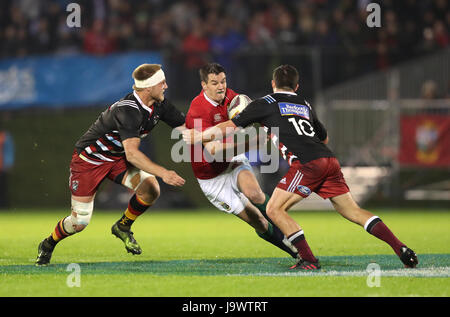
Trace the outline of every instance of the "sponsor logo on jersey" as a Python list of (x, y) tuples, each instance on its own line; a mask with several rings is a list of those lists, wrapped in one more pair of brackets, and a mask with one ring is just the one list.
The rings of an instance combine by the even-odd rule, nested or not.
[(300, 185), (298, 186), (297, 187), (298, 191), (304, 194), (304, 195), (308, 195), (308, 197), (311, 193), (311, 189), (309, 187), (301, 185)]
[(283, 178), (280, 182), (280, 184), (286, 184), (286, 178)]
[(309, 120), (310, 118), (310, 110), (308, 106), (306, 105), (289, 103), (281, 102), (278, 103), (278, 104), (281, 116), (286, 116), (293, 115), (302, 117)]

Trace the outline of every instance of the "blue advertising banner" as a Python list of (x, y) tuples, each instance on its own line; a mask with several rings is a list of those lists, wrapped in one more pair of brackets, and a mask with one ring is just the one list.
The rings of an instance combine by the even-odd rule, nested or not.
[(162, 64), (162, 58), (159, 53), (149, 52), (139, 52), (137, 53), (115, 54), (99, 57), (81, 54), (66, 56), (53, 56), (21, 58), (0, 60), (0, 110), (7, 109), (15, 109), (32, 106), (49, 107), (78, 106), (106, 103), (111, 103), (122, 97), (131, 89), (133, 82), (131, 75), (133, 70), (141, 64), (146, 63)]

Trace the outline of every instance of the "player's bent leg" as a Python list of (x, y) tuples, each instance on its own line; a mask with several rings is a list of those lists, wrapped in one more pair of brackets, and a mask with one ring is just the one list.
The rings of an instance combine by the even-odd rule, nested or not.
[(136, 194), (139, 198), (140, 200), (144, 202), (150, 206), (153, 205), (160, 196), (160, 188), (159, 184), (157, 180), (153, 175), (147, 174), (147, 177), (143, 179), (142, 183), (140, 185), (136, 190)]
[(273, 222), (267, 215), (266, 208), (267, 210), (267, 204), (270, 198), (271, 197), (263, 192), (255, 176), (252, 171), (243, 167), (239, 172), (237, 178), (237, 184), (238, 190), (248, 198), (252, 203), (273, 226)]
[(302, 197), (296, 194), (288, 192), (276, 187), (267, 205), (267, 214), (271, 220), (275, 223), (286, 236), (288, 236), (300, 230), (301, 228), (295, 220), (290, 217), (287, 212), (294, 204), (302, 200)]
[(154, 176), (145, 172), (133, 168), (128, 170), (123, 179), (122, 184), (127, 187), (134, 190), (135, 194), (131, 198), (125, 211), (120, 219), (112, 226), (111, 230), (112, 234), (123, 241), (126, 250), (134, 255), (142, 253), (142, 249), (134, 238), (134, 234), (131, 230), (131, 227), (135, 220), (145, 212), (159, 198), (160, 192), (159, 184)]
[(359, 207), (352, 197), (350, 193), (346, 193), (335, 197), (330, 198), (331, 201), (335, 209), (345, 218), (353, 222), (362, 226), (368, 233), (389, 244), (394, 251), (406, 267), (412, 268), (417, 266), (418, 262), (417, 256), (414, 251), (410, 249), (396, 237), (386, 225), (382, 221), (379, 217), (374, 215), (370, 212)]
[(279, 248), (289, 254), (292, 258), (297, 258), (297, 251), (293, 245), (287, 240), (282, 232), (275, 226), (270, 223), (261, 213), (257, 208), (250, 203), (249, 202), (241, 212), (235, 215), (246, 222), (254, 228), (258, 236), (268, 242)]
[(344, 194), (330, 198), (330, 200), (337, 211), (345, 218), (350, 221), (360, 225), (360, 226), (364, 227), (368, 219), (374, 216), (373, 214), (366, 210), (360, 208), (354, 200), (349, 192)]
[(94, 196), (90, 196), (82, 197), (72, 196), (71, 202), (72, 206), (72, 211), (70, 215), (60, 220), (57, 224), (51, 235), (43, 240), (38, 247), (38, 255), (35, 263), (39, 266), (44, 266), (49, 264), (55, 246), (62, 240), (69, 236), (81, 231), (89, 224), (92, 214)]
[(297, 264), (296, 264), (290, 268), (293, 269), (316, 270), (321, 268), (318, 260), (313, 254), (305, 238), (303, 230), (293, 218), (288, 215), (287, 211), (296, 203), (302, 200), (302, 196), (277, 188), (276, 187), (267, 206), (267, 214), (280, 229), (291, 243), (298, 251), (300, 258)]
[(72, 211), (71, 216), (66, 218), (64, 222), (64, 227), (67, 228), (72, 227), (74, 232), (79, 232), (85, 229), (90, 222), (92, 216), (94, 204), (94, 196), (88, 197), (80, 197), (72, 196), (71, 205), (72, 203)]
[(255, 176), (249, 169), (244, 169), (239, 172), (237, 180), (238, 189), (254, 204), (258, 204), (260, 205), (264, 203), (266, 199), (266, 196), (262, 190)]
[[(137, 218), (143, 214), (148, 208), (156, 202), (160, 195), (160, 188), (158, 182), (154, 176), (143, 171), (139, 171), (132, 176), (125, 176), (124, 185), (135, 191), (135, 195), (132, 196), (129, 202), (128, 207), (117, 223), (120, 230), (125, 231), (130, 231), (131, 226)], [(130, 177), (137, 178), (135, 185), (131, 187), (127, 186), (128, 178)], [(127, 175), (133, 174), (131, 173)]]
[(281, 231), (272, 221), (267, 215), (266, 211), (268, 202), (271, 197), (263, 192), (254, 174), (248, 165), (244, 165), (238, 172), (237, 179), (237, 184), (238, 190), (248, 198), (253, 205), (257, 208), (264, 218), (268, 221), (267, 228), (264, 232), (259, 232), (255, 230), (259, 237), (273, 244), (289, 254), (292, 258), (297, 258), (298, 253), (294, 246), (290, 243)]
[(258, 210), (251, 204), (247, 204), (244, 209), (240, 212), (236, 214), (236, 216), (246, 222), (251, 226), (254, 228), (257, 233), (263, 233), (267, 231), (268, 229), (268, 222)]

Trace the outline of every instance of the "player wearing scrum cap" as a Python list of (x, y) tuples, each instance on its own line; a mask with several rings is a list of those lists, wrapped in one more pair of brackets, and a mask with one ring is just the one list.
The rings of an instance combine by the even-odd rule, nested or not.
[(184, 129), (185, 115), (178, 110), (164, 97), (164, 93), (168, 86), (161, 66), (156, 64), (143, 64), (136, 68), (132, 75), (134, 80), (133, 91), (107, 108), (76, 143), (71, 162), (69, 184), (71, 192), (71, 214), (58, 222), (52, 233), (39, 244), (36, 265), (47, 265), (50, 261), (54, 248), (62, 239), (81, 231), (89, 224), (92, 215), (95, 195), (100, 184), (107, 178), (136, 192), (129, 201), (128, 207), (122, 216), (111, 228), (113, 234), (124, 242), (126, 250), (134, 255), (142, 252), (131, 231), (131, 226), (138, 216), (145, 212), (156, 201), (160, 194), (160, 188), (156, 177), (160, 178), (167, 184), (173, 186), (182, 186), (186, 181), (174, 171), (168, 170), (152, 161), (139, 149), (140, 142), (161, 120), (173, 128)]

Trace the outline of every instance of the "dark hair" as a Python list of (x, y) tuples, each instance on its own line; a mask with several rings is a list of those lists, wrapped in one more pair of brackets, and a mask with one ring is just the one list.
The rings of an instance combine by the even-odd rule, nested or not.
[(206, 84), (208, 81), (208, 75), (211, 74), (215, 74), (217, 75), (223, 72), (224, 73), (226, 73), (224, 67), (217, 63), (209, 63), (200, 68), (199, 72), (201, 81), (205, 82)]
[(276, 87), (281, 89), (284, 88), (295, 90), (299, 81), (299, 74), (297, 70), (294, 66), (290, 65), (282, 65), (278, 67), (273, 71), (273, 78)]

